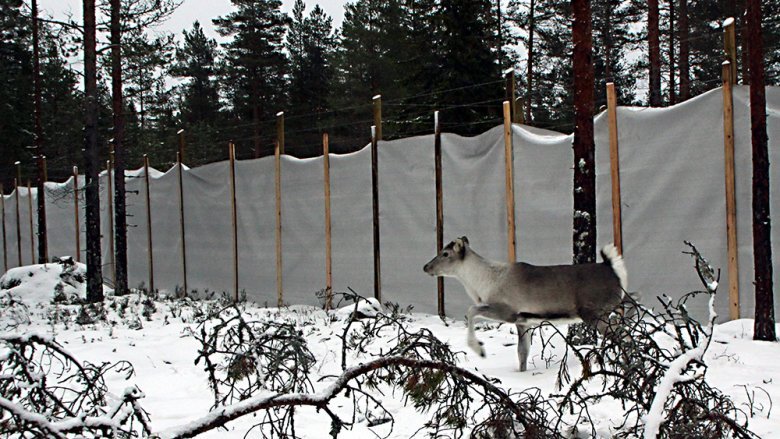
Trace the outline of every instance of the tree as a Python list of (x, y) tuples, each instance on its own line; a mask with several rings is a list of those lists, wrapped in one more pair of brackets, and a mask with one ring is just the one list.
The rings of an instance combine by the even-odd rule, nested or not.
[(595, 262), (596, 258), (595, 149), (593, 121), (594, 99), (593, 91), (594, 75), (592, 59), (592, 37), (590, 0), (572, 0), (574, 19), (572, 30), (573, 42), (574, 96), (575, 125), (573, 145), (574, 155), (574, 216), (573, 227), (574, 231), (573, 244), (574, 263)]
[(213, 20), (217, 31), (222, 37), (232, 37), (231, 41), (224, 44), (226, 50), (224, 76), (232, 111), (239, 120), (251, 120), (253, 128), (252, 136), (255, 156), (260, 156), (262, 149), (260, 126), (263, 119), (270, 119), (283, 106), (284, 98), (283, 89), (287, 67), (287, 59), (283, 51), (283, 41), (289, 18), (281, 12), (281, 0), (230, 0), (237, 9), (227, 15)]
[(647, 23), (647, 29), (649, 61), (649, 102), (650, 106), (655, 107), (661, 106), (661, 60), (660, 49), (659, 26), (659, 0), (648, 0), (647, 5), (648, 14)]
[[(449, 122), (461, 126), (451, 131), (463, 134), (475, 134), (484, 130), (487, 126), (478, 124), (488, 119), (499, 118), (504, 89), (501, 83), (485, 88), (467, 88), (472, 85), (501, 79), (501, 67), (497, 61), (496, 52), (501, 51), (501, 45), (493, 2), (486, 0), (441, 0), (441, 25), (437, 39), (440, 47), (438, 52), (440, 72), (438, 78), (439, 87), (453, 91), (439, 95), (436, 103), (441, 106), (462, 106), (457, 108), (443, 110), (442, 116)], [(493, 101), (493, 105), (487, 107), (466, 107), (462, 105), (477, 102), (484, 104)]]
[(773, 292), (773, 278), (771, 236), (769, 158), (766, 113), (766, 104), (764, 70), (764, 60), (761, 18), (761, 2), (757, 0), (747, 0), (748, 42), (750, 66), (750, 101), (752, 152), (753, 170), (752, 187), (753, 237), (755, 300), (754, 340), (776, 341)]
[(217, 131), (221, 118), (219, 96), (219, 88), (215, 79), (218, 72), (217, 61), (218, 50), (216, 41), (206, 36), (200, 23), (196, 21), (190, 31), (183, 31), (183, 42), (176, 50), (176, 61), (170, 71), (173, 76), (185, 79), (181, 89), (180, 115), (190, 141), (189, 153), (188, 158), (192, 163), (203, 163), (215, 160), (219, 158), (214, 152), (213, 146), (217, 140)]
[(40, 53), (39, 24), (37, 0), (32, 0), (31, 4), (33, 44), (33, 70), (34, 96), (34, 124), (35, 128), (34, 141), (37, 170), (37, 210), (38, 228), (37, 232), (38, 242), (38, 263), (48, 263), (48, 253), (44, 182), (45, 184), (45, 152), (43, 146), (43, 133), (41, 109), (42, 94), (40, 72)]
[[(289, 124), (290, 131), (299, 131), (299, 133), (288, 137), (290, 143), (299, 155), (319, 155), (320, 147), (320, 134), (317, 129), (312, 129), (310, 125), (321, 126), (325, 120), (322, 114), (329, 108), (329, 96), (332, 87), (333, 73), (332, 59), (336, 49), (336, 41), (332, 26), (332, 19), (317, 5), (308, 15), (304, 17), (305, 7), (302, 0), (297, 0), (294, 5), (286, 41), (286, 47), (290, 55), (290, 74), (289, 101), (292, 117)], [(303, 114), (315, 114), (311, 117), (299, 117)]]
[(84, 150), (86, 206), (87, 274), (87, 302), (103, 302), (103, 288), (100, 219), (99, 178), (100, 162), (98, 148), (98, 111), (96, 47), (96, 25), (95, 0), (83, 0), (84, 52), (85, 127), (85, 146)]
[(125, 176), (125, 127), (122, 73), (122, 57), (121, 0), (110, 0), (111, 77), (112, 93), (113, 136), (114, 164), (114, 236), (108, 238), (115, 240), (114, 270), (115, 274), (114, 283), (116, 293), (120, 295), (128, 293), (127, 266), (127, 234)]
[(689, 58), (690, 54), (689, 41), (688, 6), (688, 0), (679, 0), (680, 2), (678, 11), (679, 17), (678, 32), (679, 30), (679, 42), (680, 46), (679, 50), (680, 88), (680, 99), (684, 101), (690, 98), (690, 77)]
[[(25, 147), (33, 141), (29, 135), (33, 130), (29, 116), (33, 113), (32, 84), (32, 57), (27, 44), (31, 33), (29, 17), (22, 13), (23, 0), (0, 0), (0, 79), (3, 85), (0, 89), (0, 122), (0, 135), (4, 140), (4, 154), (0, 155), (0, 167), (4, 176), (11, 176), (15, 174), (14, 161), (27, 159)], [(12, 187), (10, 179), (6, 183), (6, 187)]]

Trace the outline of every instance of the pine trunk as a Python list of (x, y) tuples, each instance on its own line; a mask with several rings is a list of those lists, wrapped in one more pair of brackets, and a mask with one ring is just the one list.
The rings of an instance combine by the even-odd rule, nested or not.
[(669, 2), (669, 8), (670, 14), (669, 23), (669, 104), (672, 105), (676, 103), (676, 76), (675, 53), (675, 11), (674, 0)]
[(574, 153), (574, 180), (573, 245), (574, 263), (594, 262), (596, 257), (596, 223), (594, 141), (593, 113), (594, 107), (594, 69), (592, 61), (592, 39), (590, 0), (573, 0), (572, 4), (574, 13), (573, 32), (574, 49), (573, 58), (575, 127), (573, 147)]
[(527, 87), (525, 113), (525, 123), (530, 125), (532, 121), (532, 112), (531, 108), (533, 92), (534, 44), (535, 18), (535, 0), (530, 0), (529, 9), (529, 25), (528, 50), (527, 73)]
[(33, 46), (33, 71), (34, 93), (34, 102), (35, 148), (37, 159), (37, 208), (38, 228), (37, 232), (38, 242), (38, 263), (42, 264), (48, 262), (47, 228), (45, 204), (45, 179), (44, 158), (45, 152), (43, 148), (43, 133), (41, 117), (41, 94), (40, 61), (39, 26), (37, 0), (32, 0), (31, 6), (32, 18)]
[(121, 0), (111, 0), (111, 58), (112, 80), (112, 104), (114, 132), (114, 196), (115, 256), (115, 290), (118, 295), (126, 294), (128, 290), (127, 267), (127, 236), (125, 174), (125, 148), (124, 143), (125, 127), (122, 82), (121, 47), (121, 33), (120, 24)]
[(659, 7), (658, 0), (648, 0), (648, 38), (649, 60), (649, 102), (651, 107), (657, 107), (661, 106), (661, 69), (659, 27)]
[(755, 304), (754, 339), (772, 341), (776, 340), (773, 295), (771, 235), (769, 164), (764, 67), (760, 0), (747, 0), (748, 43), (750, 68), (750, 103), (753, 171), (752, 186), (753, 234)]
[(96, 42), (95, 0), (83, 0), (84, 14), (84, 58), (85, 102), (85, 146), (84, 153), (85, 171), (86, 215), (87, 265), (87, 301), (92, 303), (103, 301), (103, 290), (101, 246), (99, 180), (100, 164), (98, 146), (98, 125)]
[(679, 9), (679, 23), (680, 55), (679, 63), (680, 73), (680, 96), (682, 102), (690, 98), (690, 77), (689, 60), (690, 56), (689, 41), (688, 6), (687, 0), (680, 0)]

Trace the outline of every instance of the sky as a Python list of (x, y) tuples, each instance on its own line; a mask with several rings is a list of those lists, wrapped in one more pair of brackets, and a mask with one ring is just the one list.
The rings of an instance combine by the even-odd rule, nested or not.
[[(215, 32), (211, 23), (211, 19), (227, 14), (234, 8), (229, 0), (183, 0), (183, 2), (167, 22), (163, 23), (157, 30), (170, 31), (180, 36), (182, 30), (189, 29), (195, 20), (199, 20), (207, 35), (219, 41), (223, 41)], [(71, 14), (76, 21), (81, 21), (82, 0), (39, 0), (39, 6), (42, 16), (50, 16), (56, 19), (65, 19)], [(305, 0), (308, 13), (317, 3), (334, 19), (334, 27), (339, 27), (343, 19), (343, 9), (348, 0)], [(283, 0), (283, 11), (290, 12), (295, 0)]]

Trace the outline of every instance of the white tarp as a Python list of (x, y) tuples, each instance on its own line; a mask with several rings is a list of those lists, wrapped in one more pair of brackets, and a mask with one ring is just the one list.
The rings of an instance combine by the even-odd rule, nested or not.
[[(722, 267), (718, 311), (724, 320), (728, 313), (728, 289), (724, 181), (722, 91), (717, 89), (678, 105), (661, 109), (619, 107), (618, 112), (623, 215), (623, 239), (630, 289), (642, 292), (647, 303), (655, 305), (655, 296), (664, 292), (674, 297), (701, 287), (682, 240), (692, 240), (715, 267)], [(436, 312), (436, 282), (420, 269), (435, 253), (435, 209), (434, 136), (429, 135), (378, 143), (382, 295), (384, 299), (427, 312)], [(537, 264), (570, 264), (572, 248), (572, 136), (520, 125), (513, 126), (515, 193), (518, 259)], [(468, 236), (473, 248), (488, 258), (507, 259), (503, 126), (499, 126), (471, 139), (444, 133), (442, 137), (443, 200), (445, 243), (459, 236)], [(283, 270), (284, 303), (319, 304), (315, 293), (325, 287), (323, 157), (302, 160), (284, 156), (281, 161)], [(233, 257), (229, 162), (221, 162), (183, 171), (188, 285), (191, 290), (233, 293)], [(343, 292), (349, 286), (365, 296), (373, 295), (371, 145), (352, 154), (330, 156), (334, 290)], [(276, 222), (274, 157), (236, 162), (239, 287), (251, 301), (276, 304)], [(177, 167), (165, 173), (150, 170), (155, 288), (170, 290), (183, 285)], [(743, 317), (753, 314), (751, 202), (751, 155), (748, 88), (739, 86), (734, 93), (740, 288)], [(127, 187), (129, 280), (131, 286), (149, 283), (144, 170), (128, 171)], [(50, 255), (69, 255), (75, 252), (72, 182), (48, 183), (47, 213)], [(613, 240), (607, 119), (604, 113), (595, 118), (597, 186), (597, 222), (599, 247)], [(774, 181), (779, 181), (780, 89), (767, 88), (771, 172)], [(18, 265), (15, 193), (3, 198), (8, 268)], [(460, 318), (470, 302), (456, 281), (445, 281), (447, 314)], [(20, 192), (20, 222), (23, 264), (31, 263), (28, 195), (25, 187)], [(109, 235), (105, 172), (101, 178), (103, 238)], [(780, 274), (780, 234), (773, 228), (774, 272)], [(85, 248), (82, 192), (80, 221), (82, 261)], [(104, 238), (104, 271), (111, 280), (107, 242)], [(695, 314), (703, 310), (704, 301), (688, 306)], [(778, 208), (779, 190), (772, 191), (773, 211)]]

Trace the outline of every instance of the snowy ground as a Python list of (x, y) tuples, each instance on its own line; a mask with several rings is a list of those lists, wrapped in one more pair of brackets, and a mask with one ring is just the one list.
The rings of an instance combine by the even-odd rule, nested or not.
[[(140, 403), (149, 413), (155, 431), (162, 431), (194, 420), (208, 413), (213, 403), (203, 364), (195, 365), (199, 344), (188, 332), (197, 326), (194, 320), (195, 307), (183, 307), (176, 301), (154, 301), (154, 310), (147, 304), (148, 318), (143, 315), (144, 306), (139, 295), (131, 296), (123, 318), (119, 316), (116, 309), (110, 310), (107, 323), (80, 325), (74, 322), (79, 305), (50, 305), (51, 292), (60, 279), (52, 274), (61, 272), (59, 265), (22, 267), (0, 279), (1, 287), (8, 288), (10, 278), (22, 273), (27, 280), (9, 290), (28, 304), (32, 320), (9, 329), (14, 316), (7, 312), (0, 314), (0, 330), (17, 332), (36, 331), (52, 334), (65, 348), (80, 359), (95, 362), (126, 360), (134, 365), (136, 374), (128, 380), (118, 374), (110, 377), (109, 389), (118, 395), (129, 385), (136, 385), (147, 395)], [(780, 409), (773, 409), (772, 403), (780, 400), (780, 344), (752, 341), (752, 320), (738, 320), (716, 326), (713, 342), (706, 356), (708, 381), (728, 395), (749, 415), (749, 428), (761, 437), (780, 437)], [(501, 388), (519, 390), (536, 387), (546, 396), (556, 393), (555, 384), (563, 343), (554, 341), (543, 353), (539, 337), (535, 336), (528, 372), (518, 373), (515, 350), (516, 336), (512, 325), (483, 325), (478, 335), (485, 344), (487, 358), (481, 358), (467, 350), (465, 322), (421, 314), (411, 314), (407, 322), (409, 331), (427, 328), (457, 351), (461, 351), (459, 366), (499, 379)], [(338, 336), (343, 330), (346, 318), (344, 311), (329, 315), (320, 310), (306, 307), (264, 308), (248, 304), (245, 312), (257, 319), (267, 318), (298, 323), (317, 361), (312, 381), (316, 391), (327, 387), (333, 378), (317, 378), (340, 373), (341, 342)], [(386, 406), (395, 417), (391, 438), (408, 438), (415, 434), (427, 420), (426, 416), (405, 405), (399, 393), (385, 396)], [(327, 438), (330, 424), (327, 415), (303, 408), (296, 413), (298, 435), (309, 438)], [(604, 403), (590, 409), (600, 434), (609, 438), (623, 413), (614, 404)], [(390, 424), (368, 427), (367, 414), (359, 413), (354, 428), (339, 436), (347, 438), (385, 437)], [(227, 425), (227, 430), (216, 430), (201, 437), (241, 438), (256, 421), (251, 415)], [(581, 371), (578, 362), (570, 356), (568, 360), (574, 377)], [(358, 364), (361, 358), (347, 358), (350, 364)], [(546, 328), (541, 336), (548, 338), (552, 330)], [(107, 303), (128, 299), (108, 298)], [(59, 312), (57, 321), (52, 317), (54, 309)], [(72, 317), (63, 318), (66, 309)]]

